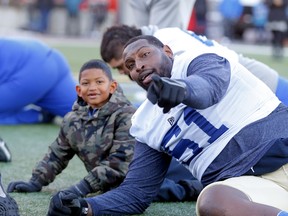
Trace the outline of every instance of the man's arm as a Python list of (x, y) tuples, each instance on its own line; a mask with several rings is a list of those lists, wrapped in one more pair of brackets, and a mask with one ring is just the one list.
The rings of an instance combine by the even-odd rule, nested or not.
[(229, 85), (231, 73), (230, 64), (227, 59), (212, 53), (204, 54), (197, 57), (191, 61), (187, 69), (187, 77), (184, 79), (172, 79), (165, 77), (161, 77), (158, 75), (153, 75), (152, 78), (153, 81), (148, 90), (147, 97), (153, 104), (157, 103), (159, 107), (163, 108), (163, 113), (167, 113), (172, 108), (181, 103), (185, 104), (190, 107), (198, 109), (205, 109), (219, 102), (227, 91)]
[(93, 215), (112, 214), (134, 214), (143, 213), (153, 200), (153, 199), (158, 193), (160, 186), (162, 183), (170, 163), (171, 157), (165, 154), (157, 151), (142, 143), (137, 142), (135, 146), (134, 156), (129, 168), (127, 175), (123, 183), (117, 188), (101, 195), (86, 199), (86, 200), (92, 208)]
[(210, 53), (201, 55), (194, 59), (189, 65), (187, 71), (187, 79), (183, 80), (186, 84), (187, 92), (186, 98), (183, 103), (191, 107), (198, 109), (204, 109), (213, 105), (219, 102), (222, 98), (226, 92), (229, 85), (231, 73), (230, 64), (227, 59), (224, 58), (215, 54)]

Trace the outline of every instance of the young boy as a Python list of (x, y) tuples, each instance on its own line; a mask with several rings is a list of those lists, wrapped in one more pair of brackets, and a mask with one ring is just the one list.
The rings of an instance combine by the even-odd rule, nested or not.
[(113, 80), (110, 68), (102, 60), (90, 60), (81, 67), (79, 75), (79, 83), (76, 87), (78, 98), (73, 107), (73, 110), (65, 116), (57, 139), (49, 146), (49, 151), (33, 170), (31, 179), (27, 182), (20, 181), (12, 182), (8, 185), (7, 192), (35, 192), (40, 191), (43, 187), (54, 181), (57, 175), (61, 173), (66, 167), (75, 154), (77, 155), (83, 163), (88, 173), (79, 183), (66, 189), (65, 191), (70, 191), (80, 197), (83, 197), (90, 193), (107, 191), (121, 183), (125, 176), (133, 154), (135, 140), (129, 133), (129, 129), (131, 125), (131, 117), (135, 111), (134, 107), (123, 94), (121, 89), (117, 86), (117, 82)]

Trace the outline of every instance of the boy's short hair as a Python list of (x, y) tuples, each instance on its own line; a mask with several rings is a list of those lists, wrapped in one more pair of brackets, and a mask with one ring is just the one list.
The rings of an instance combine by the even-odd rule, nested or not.
[[(113, 80), (112, 73), (110, 67), (103, 61), (99, 59), (92, 59), (83, 64), (81, 68), (80, 67), (79, 76), (78, 78), (80, 83), (81, 77), (82, 72), (88, 69), (100, 69), (104, 71), (110, 81)], [(83, 99), (82, 97), (78, 96), (77, 97), (77, 103), (81, 106), (86, 106), (87, 104)]]
[(92, 59), (83, 64), (81, 68), (80, 69), (79, 76), (78, 78), (80, 82), (82, 72), (85, 70), (90, 69), (99, 69), (103, 70), (111, 82), (112, 79), (113, 81), (112, 73), (110, 67), (103, 61), (99, 59)]

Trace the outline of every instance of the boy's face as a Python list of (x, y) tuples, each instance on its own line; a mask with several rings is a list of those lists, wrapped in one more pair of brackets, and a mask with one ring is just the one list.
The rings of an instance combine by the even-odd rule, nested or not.
[(94, 69), (89, 69), (82, 71), (81, 75), (80, 84), (76, 86), (76, 89), (78, 96), (82, 97), (85, 102), (93, 108), (99, 108), (109, 101), (110, 94), (114, 93), (117, 87), (117, 83), (114, 81), (110, 81), (109, 79), (103, 70), (92, 68)]
[(173, 63), (173, 54), (171, 50), (168, 46), (164, 46), (163, 49), (160, 49), (155, 46), (150, 44), (144, 39), (140, 39), (135, 41), (127, 46), (124, 50), (123, 55), (125, 66), (129, 71), (129, 73), (132, 79), (137, 82), (138, 85), (147, 90), (152, 80), (151, 77), (153, 74), (157, 74), (162, 77), (170, 77)]

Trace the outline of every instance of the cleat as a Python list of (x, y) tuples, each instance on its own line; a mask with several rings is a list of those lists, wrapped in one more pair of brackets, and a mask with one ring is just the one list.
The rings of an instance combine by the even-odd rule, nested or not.
[(19, 216), (19, 210), (18, 206), (16, 202), (10, 195), (6, 193), (2, 185), (1, 178), (1, 174), (0, 177), (0, 216)]
[(12, 156), (11, 158), (11, 153), (6, 143), (7, 142), (4, 142), (0, 137), (0, 162), (11, 162)]

